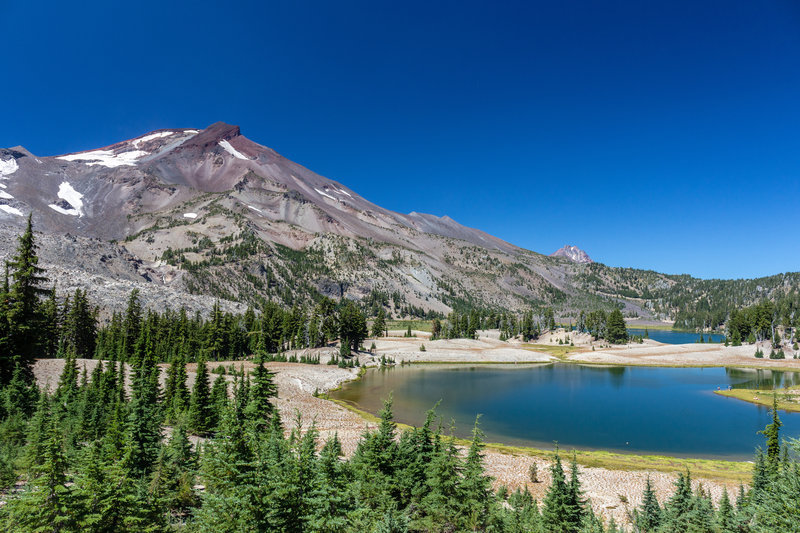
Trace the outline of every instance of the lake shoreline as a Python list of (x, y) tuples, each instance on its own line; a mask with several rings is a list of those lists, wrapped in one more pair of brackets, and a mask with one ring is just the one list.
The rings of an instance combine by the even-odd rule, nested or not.
[[(625, 524), (629, 521), (619, 495), (625, 496), (631, 508), (640, 505), (642, 492), (648, 478), (662, 503), (672, 494), (677, 474), (690, 467), (695, 488), (701, 483), (717, 502), (725, 489), (733, 495), (742, 481), (746, 485), (753, 465), (748, 462), (713, 461), (615, 454), (597, 451), (576, 453), (583, 488), (594, 510), (607, 518), (614, 517), (618, 524)], [(338, 436), (345, 456), (351, 456), (364, 431), (377, 429), (376, 416), (325, 398), (327, 392), (335, 390), (347, 382), (360, 379), (364, 374), (363, 367), (377, 367), (379, 358), (363, 352), (358, 355), (362, 369), (345, 369), (323, 363), (339, 351), (335, 347), (300, 351), (306, 354), (320, 354), (323, 364), (316, 365), (274, 362), (266, 363), (267, 368), (274, 373), (278, 392), (276, 405), (288, 432), (299, 424), (302, 431), (308, 431), (313, 424), (319, 433), (318, 446), (334, 435)], [(511, 490), (527, 487), (535, 498), (541, 501), (550, 483), (549, 467), (553, 456), (550, 451), (491, 443), (483, 450), (486, 473), (494, 478), (493, 487), (505, 486)], [(64, 359), (39, 359), (33, 369), (39, 386), (54, 388), (63, 369)], [(210, 373), (218, 366), (231, 367), (252, 372), (256, 365), (251, 361), (220, 361), (208, 363)], [(191, 390), (196, 376), (196, 365), (190, 363), (187, 367), (187, 385)], [(538, 466), (540, 483), (531, 483), (528, 472), (534, 462)], [(86, 367), (90, 372), (98, 360), (76, 360), (79, 370)], [(167, 364), (161, 364), (163, 381), (166, 377)], [(561, 456), (566, 460), (571, 454), (566, 448)], [(457, 440), (463, 451), (466, 440)], [(461, 361), (465, 364), (474, 364), (478, 361)]]

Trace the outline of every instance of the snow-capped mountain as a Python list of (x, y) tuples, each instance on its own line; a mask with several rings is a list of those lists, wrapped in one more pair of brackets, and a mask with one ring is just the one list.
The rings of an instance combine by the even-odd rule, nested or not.
[[(93, 277), (82, 286), (95, 287), (106, 273), (110, 280), (122, 273), (194, 293), (257, 304), (267, 298), (290, 304), (313, 301), (319, 296), (390, 299), (395, 309), (412, 308), (446, 312), (461, 305), (513, 309), (564, 299), (585, 289), (576, 289), (572, 279), (582, 273), (573, 265), (520, 248), (477, 229), (465, 227), (450, 218), (418, 213), (400, 214), (375, 205), (340, 183), (319, 175), (242, 136), (239, 127), (219, 122), (201, 130), (176, 128), (155, 131), (102, 148), (56, 156), (37, 156), (22, 147), (0, 150), (0, 227), (22, 226), (31, 212), (35, 229), (48, 237), (49, 246), (62, 251), (49, 259), (66, 272), (92, 272)], [(105, 243), (99, 258), (88, 251), (87, 242)], [(0, 252), (0, 259), (11, 253), (12, 239), (8, 239)], [(59, 286), (67, 288), (75, 276), (63, 274)], [(582, 251), (575, 249), (577, 262), (592, 262)]]
[(161, 130), (95, 150), (50, 157), (37, 157), (21, 147), (0, 150), (0, 218), (13, 219), (34, 211), (34, 219), (40, 229), (107, 239), (122, 239), (151, 225), (149, 214), (167, 214), (210, 193), (226, 193), (233, 197), (238, 208), (248, 218), (286, 221), (314, 232), (330, 232), (400, 243), (408, 231), (428, 233), (467, 241), (479, 246), (512, 252), (516, 247), (478, 230), (467, 228), (446, 217), (414, 213), (405, 215), (386, 210), (364, 199), (338, 182), (320, 176), (241, 135), (239, 127), (217, 122), (204, 130), (188, 129)]

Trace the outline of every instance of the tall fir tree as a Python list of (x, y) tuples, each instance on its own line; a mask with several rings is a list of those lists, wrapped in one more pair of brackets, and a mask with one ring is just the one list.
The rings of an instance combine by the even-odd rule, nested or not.
[(191, 394), (188, 416), (188, 428), (194, 433), (198, 435), (207, 435), (213, 428), (212, 421), (213, 415), (210, 391), (209, 379), (205, 360), (202, 356), (197, 364), (195, 383)]
[(272, 418), (278, 415), (272, 400), (277, 397), (277, 386), (274, 381), (274, 373), (270, 372), (264, 365), (263, 360), (259, 358), (257, 365), (252, 375), (252, 381), (250, 385), (248, 403), (245, 411), (245, 415), (249, 421), (254, 424), (256, 428), (262, 430), (271, 425)]
[(43, 324), (43, 315), (40, 303), (40, 299), (49, 293), (43, 286), (47, 281), (42, 268), (38, 266), (39, 260), (36, 251), (38, 247), (35, 241), (32, 228), (32, 215), (29, 215), (25, 232), (19, 237), (16, 253), (9, 262), (12, 281), (8, 295), (7, 319), (8, 323), (8, 343), (7, 352), (0, 354), (0, 385), (7, 383), (11, 378), (15, 362), (18, 362), (27, 378), (32, 379), (32, 367), (34, 360), (40, 353), (42, 341), (41, 331)]
[(620, 310), (616, 308), (610, 312), (607, 318), (605, 332), (606, 339), (610, 342), (616, 344), (627, 343), (628, 335), (624, 319)]
[(640, 529), (642, 533), (651, 533), (656, 531), (660, 525), (661, 521), (661, 508), (658, 501), (649, 476), (649, 474), (646, 479), (646, 484), (643, 493), (641, 507), (636, 511), (634, 521), (635, 525)]

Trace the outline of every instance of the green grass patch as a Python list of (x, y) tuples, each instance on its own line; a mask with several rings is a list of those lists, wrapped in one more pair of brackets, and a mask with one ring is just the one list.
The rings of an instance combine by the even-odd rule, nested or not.
[(641, 325), (626, 323), (626, 329), (646, 329), (649, 331), (657, 330), (662, 331), (689, 331), (687, 330), (676, 329), (671, 326), (667, 324), (647, 325)]
[(747, 389), (734, 389), (730, 390), (713, 391), (719, 395), (737, 399), (751, 403), (765, 406), (771, 408), (773, 403), (773, 394), (776, 394), (778, 409), (790, 412), (800, 412), (800, 402), (797, 401), (797, 395), (790, 395), (786, 389), (767, 390)]
[(561, 345), (537, 344), (533, 343), (523, 343), (520, 347), (536, 352), (549, 354), (560, 359), (564, 359), (569, 354), (579, 351), (585, 351), (585, 347)]
[[(692, 476), (724, 481), (749, 482), (752, 474), (752, 464), (744, 462), (688, 458), (681, 458), (653, 455), (637, 455), (603, 451), (574, 451), (578, 464), (585, 466), (627, 471), (650, 470), (671, 473), (689, 470)], [(514, 455), (526, 455), (547, 458), (553, 457), (553, 451), (524, 447), (510, 446), (501, 444), (487, 443), (487, 448), (499, 452)], [(561, 457), (569, 457), (574, 452), (563, 449)]]
[(407, 330), (410, 325), (412, 330), (415, 330), (427, 332), (432, 332), (432, 321), (424, 320), (386, 320), (387, 330)]

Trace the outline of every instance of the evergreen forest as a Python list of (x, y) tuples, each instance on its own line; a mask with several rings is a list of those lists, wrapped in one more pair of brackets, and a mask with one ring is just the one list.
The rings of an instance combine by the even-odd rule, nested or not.
[[(629, 510), (627, 527), (596, 515), (584, 493), (574, 456), (565, 469), (560, 452), (554, 452), (550, 472), (552, 481), (541, 501), (534, 500), (526, 485), (513, 491), (495, 486), (485, 470), (482, 436), (477, 419), (471, 442), (462, 446), (444, 428), (431, 409), (423, 426), (400, 431), (393, 419), (391, 398), (386, 400), (376, 429), (365, 431), (352, 455), (346, 458), (336, 434), (323, 442), (314, 424), (282, 419), (274, 404), (278, 389), (265, 361), (295, 347), (323, 345), (340, 338), (344, 359), (368, 336), (365, 314), (354, 302), (321, 301), (312, 312), (270, 306), (238, 316), (224, 313), (215, 305), (208, 319), (179, 312), (144, 312), (134, 291), (124, 314), (116, 314), (101, 328), (97, 313), (81, 290), (59, 301), (38, 261), (30, 220), (8, 265), (0, 303), (0, 528), (9, 532), (124, 532), (128, 531), (279, 532), (430, 532), (483, 531), (532, 532), (759, 532), (796, 531), (800, 520), (800, 466), (797, 442), (781, 442), (777, 408), (764, 432), (766, 452), (757, 451), (751, 483), (717, 502), (685, 472), (678, 477), (672, 497), (660, 503), (648, 482), (641, 505)], [(37, 385), (33, 372), (34, 362), (43, 356), (64, 359), (62, 375), (50, 387)], [(440, 335), (472, 334), (484, 318), (477, 311), (440, 324)], [(255, 365), (250, 373), (233, 369), (212, 379), (206, 361), (243, 359), (253, 354)], [(618, 316), (605, 321), (608, 335), (618, 335)], [(91, 371), (81, 370), (77, 359), (98, 359)], [(197, 378), (189, 388), (186, 366), (195, 363)], [(533, 331), (533, 317), (518, 322)]]

